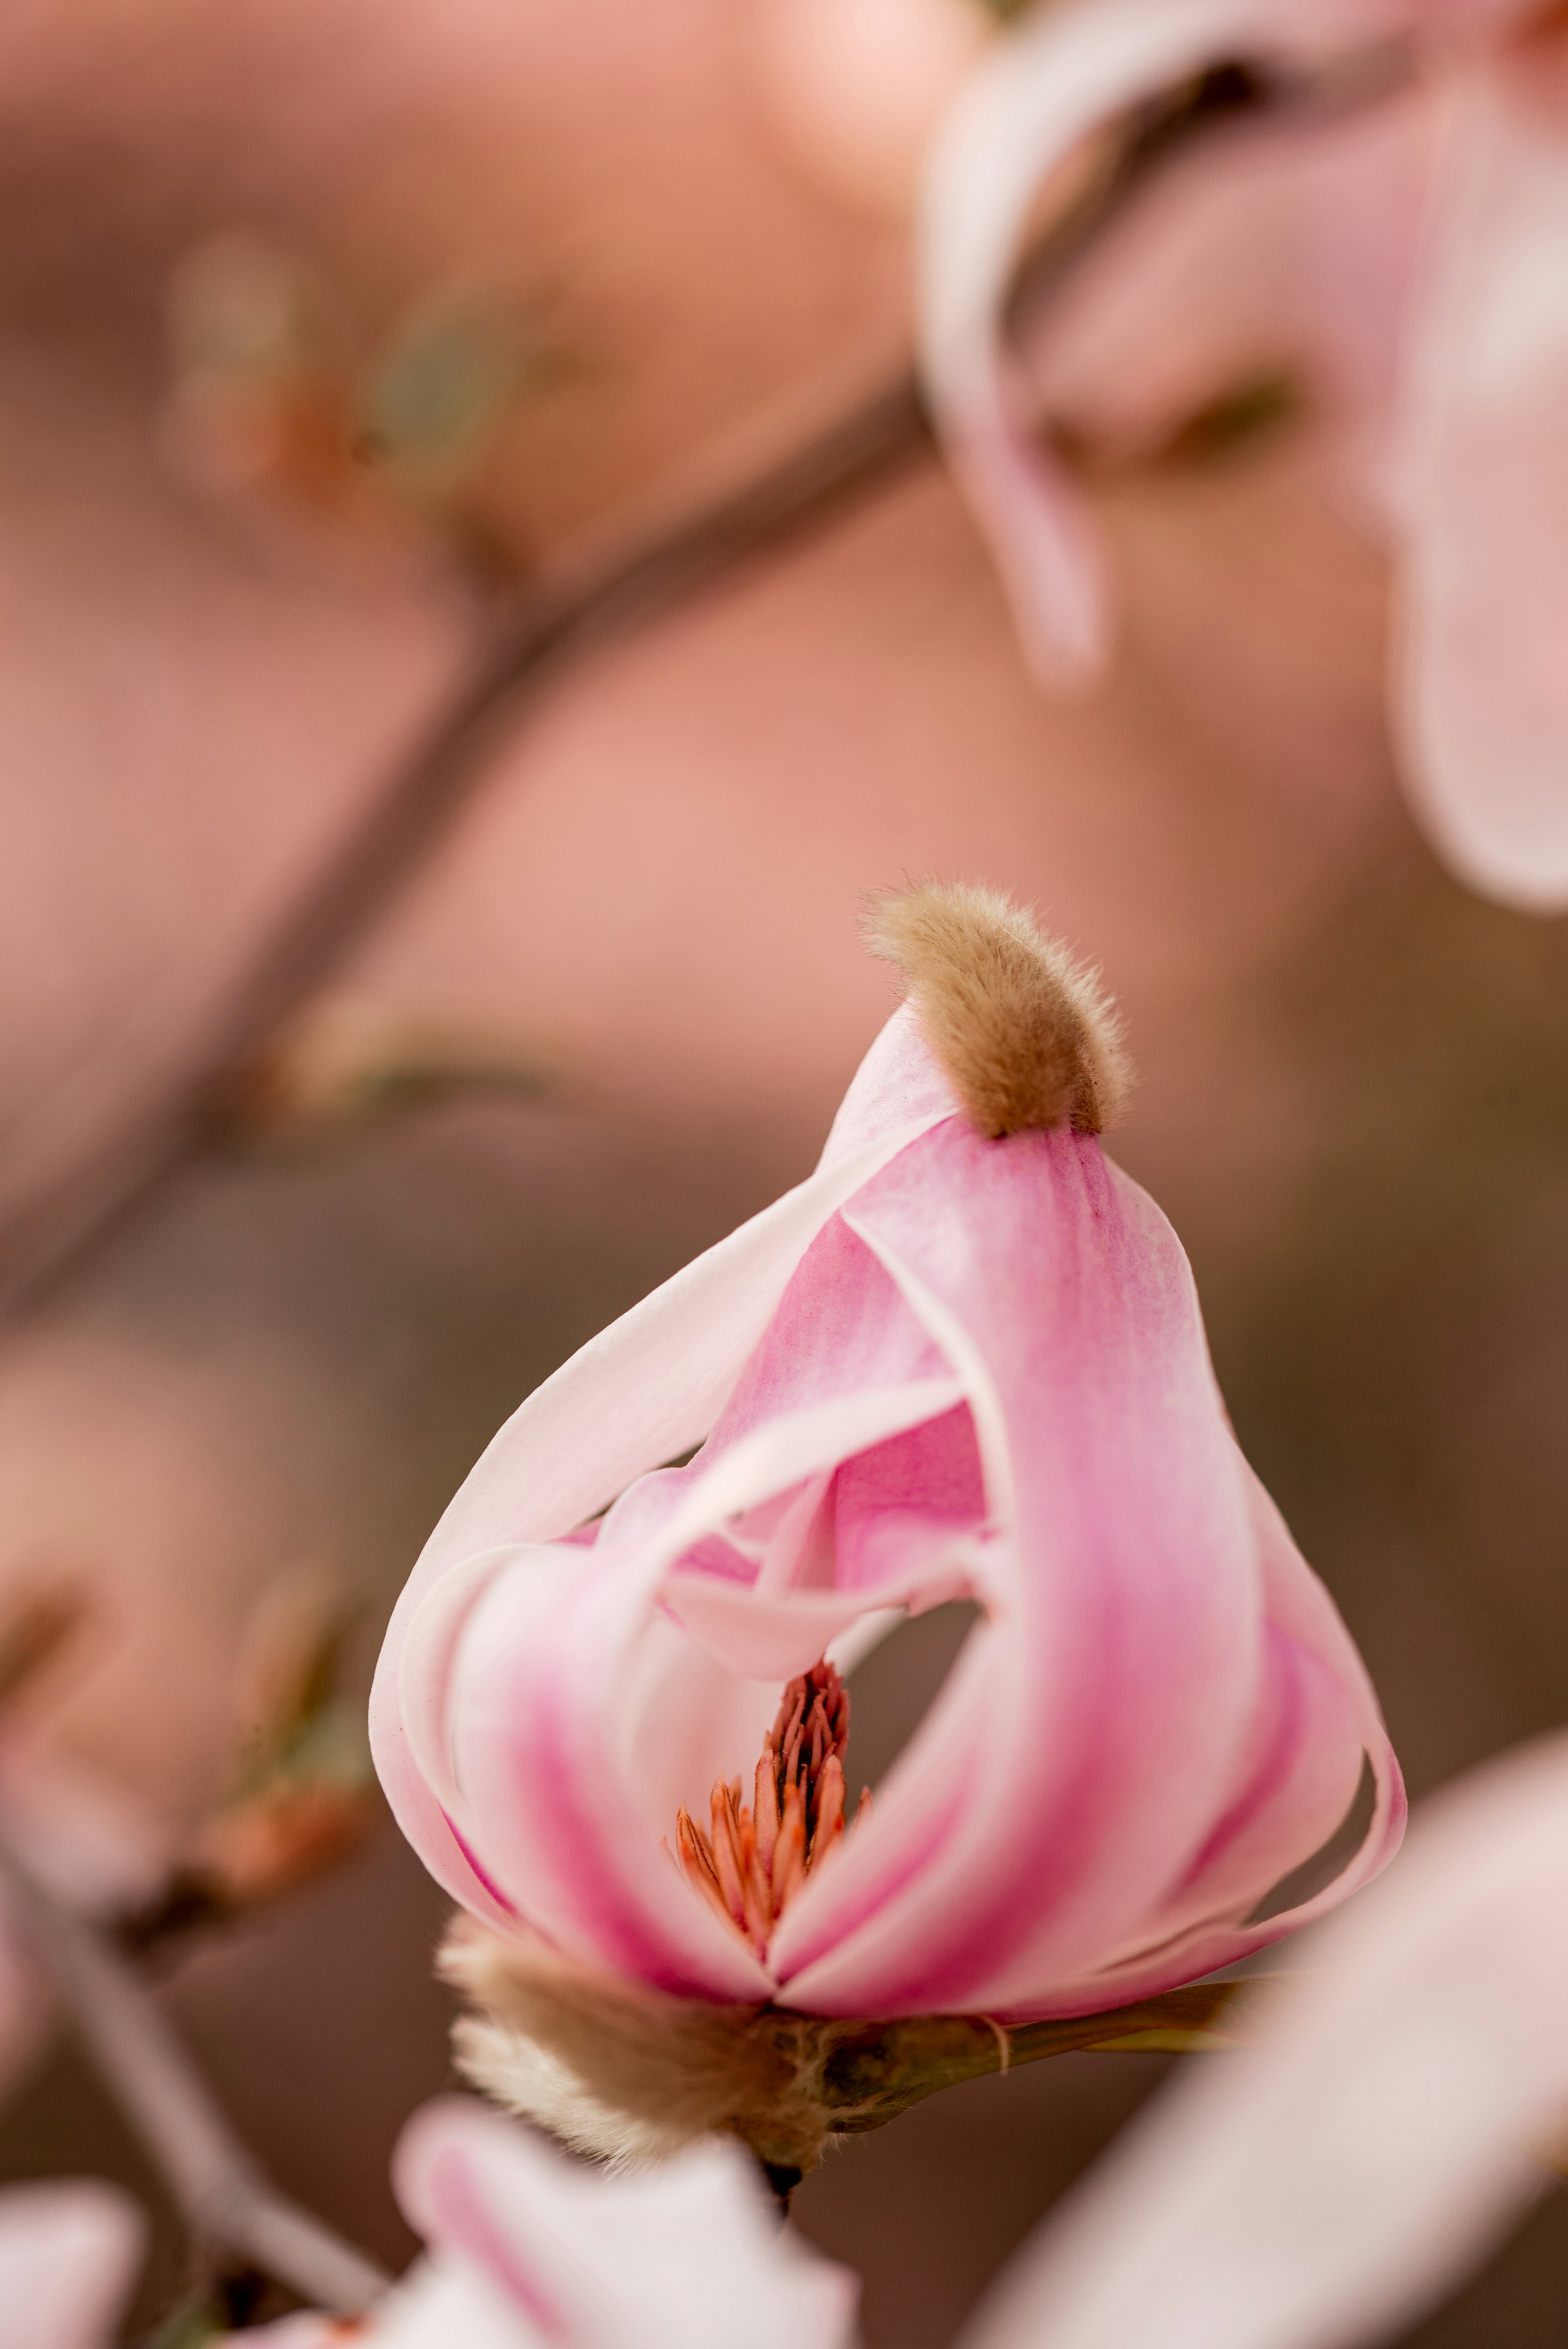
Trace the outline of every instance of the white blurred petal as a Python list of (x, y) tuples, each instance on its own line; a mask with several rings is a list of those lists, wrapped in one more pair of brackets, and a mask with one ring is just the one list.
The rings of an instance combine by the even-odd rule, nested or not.
[(1568, 2037), (1562, 1995), (1568, 1954), (1568, 1739), (1556, 1739), (1479, 1775), (1429, 1808), (1392, 1875), (1303, 1947), (1304, 1977), (1283, 1992), (1251, 2053), (1207, 2060), (1175, 2088), (1017, 2261), (962, 2343), (965, 2349), (1330, 2349), (1379, 2341), (1434, 2304), (1480, 2260), (1547, 2184), (1525, 2149), (1552, 2144), (1568, 2123)]
[(1043, 683), (1058, 686), (1090, 676), (1105, 660), (1109, 633), (1106, 585), (1091, 521), (1069, 476), (1032, 433), (1027, 389), (1004, 335), (1006, 297), (1041, 192), (1089, 138), (1145, 98), (1217, 61), (1364, 44), (1406, 14), (1396, 0), (1305, 0), (1286, 10), (1274, 0), (1080, 0), (1046, 12), (988, 53), (957, 99), (934, 146), (923, 197), (921, 344), (924, 378), (952, 464), (982, 527), (990, 538), (1030, 660)]
[(1546, 913), (1568, 906), (1568, 143), (1517, 88), (1477, 67), (1457, 93), (1428, 315), (1412, 353), (1401, 488), (1408, 535), (1396, 709), (1414, 795), (1442, 853), (1472, 886), (1511, 904)]
[[(452, 2097), (424, 2108), (403, 2135), (394, 2167), (400, 2202), (436, 2255), (410, 2289), (388, 2305), (374, 2337), (414, 2349), (462, 2339), (472, 2349), (522, 2349), (537, 2341), (575, 2349), (840, 2349), (850, 2341), (858, 2285), (849, 2272), (824, 2261), (784, 2228), (748, 2158), (731, 2142), (710, 2140), (657, 2168), (613, 2178), (573, 2163), (536, 2136), (475, 2104)], [(464, 2327), (440, 2329), (436, 2313), (457, 2314), (453, 2293), (463, 2298)], [(511, 2330), (500, 2330), (501, 2312), (511, 2312)]]
[(145, 2223), (129, 2198), (98, 2180), (20, 2185), (0, 2195), (0, 2349), (105, 2349), (141, 2258)]

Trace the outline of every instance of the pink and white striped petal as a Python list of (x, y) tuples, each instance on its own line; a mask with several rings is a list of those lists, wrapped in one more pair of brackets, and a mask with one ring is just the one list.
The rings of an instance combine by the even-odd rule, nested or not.
[[(449, 2097), (424, 2108), (407, 2127), (395, 2158), (395, 2181), (405, 2213), (431, 2247), (432, 2261), (400, 2290), (407, 2313), (391, 2303), (374, 2329), (376, 2341), (448, 2344), (459, 2341), (517, 2349), (729, 2349), (742, 2340), (748, 2349), (849, 2349), (859, 2285), (850, 2272), (823, 2260), (779, 2222), (771, 2199), (739, 2147), (712, 2140), (656, 2169), (611, 2178), (574, 2164), (539, 2137), (465, 2100)], [(478, 2330), (465, 2330), (471, 2310), (482, 2317)]]

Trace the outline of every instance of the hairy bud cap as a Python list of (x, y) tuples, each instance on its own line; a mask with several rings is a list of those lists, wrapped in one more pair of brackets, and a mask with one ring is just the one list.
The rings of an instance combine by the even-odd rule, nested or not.
[(926, 1045), (949, 1078), (975, 1130), (991, 1139), (1030, 1129), (1099, 1134), (1114, 1123), (1124, 1103), (1132, 1073), (1121, 1042), (1119, 1017), (1093, 970), (1078, 963), (1063, 945), (1039, 931), (1029, 916), (1001, 892), (965, 884), (928, 883), (876, 899), (865, 922), (871, 950), (905, 974)]

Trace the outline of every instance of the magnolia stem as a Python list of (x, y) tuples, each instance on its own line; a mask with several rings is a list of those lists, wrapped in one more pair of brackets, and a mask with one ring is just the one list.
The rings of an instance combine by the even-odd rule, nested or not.
[(814, 2041), (812, 2091), (835, 2132), (853, 2134), (881, 2126), (933, 2093), (975, 2077), (1068, 2053), (1198, 2053), (1238, 2045), (1231, 2008), (1246, 1993), (1256, 1990), (1256, 1979), (1192, 1984), (1118, 2009), (1066, 2019), (1002, 2027), (985, 2016), (927, 2016), (891, 2022), (807, 2023), (793, 2016), (780, 2017), (774, 2028)]
[(7, 1914), (14, 1917), (69, 2010), (85, 2047), (157, 2163), (198, 2246), (236, 2252), (309, 2302), (340, 2317), (358, 2316), (373, 2306), (393, 2281), (384, 2270), (275, 2189), (223, 2115), (159, 2006), (132, 1970), (95, 1930), (67, 1909), (21, 1860), (8, 1840), (0, 1839), (0, 1878)]

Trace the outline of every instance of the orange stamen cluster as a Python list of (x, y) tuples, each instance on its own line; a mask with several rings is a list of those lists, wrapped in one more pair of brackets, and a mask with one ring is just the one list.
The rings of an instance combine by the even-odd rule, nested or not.
[[(842, 1758), (848, 1743), (850, 1701), (837, 1669), (824, 1660), (789, 1684), (756, 1768), (752, 1806), (742, 1802), (742, 1779), (716, 1780), (710, 1795), (711, 1828), (706, 1832), (682, 1806), (676, 1822), (677, 1861), (690, 1882), (761, 1956), (779, 1915), (811, 1869), (844, 1836), (846, 1785)], [(857, 1819), (869, 1814), (871, 1795), (864, 1790), (857, 1809)]]

